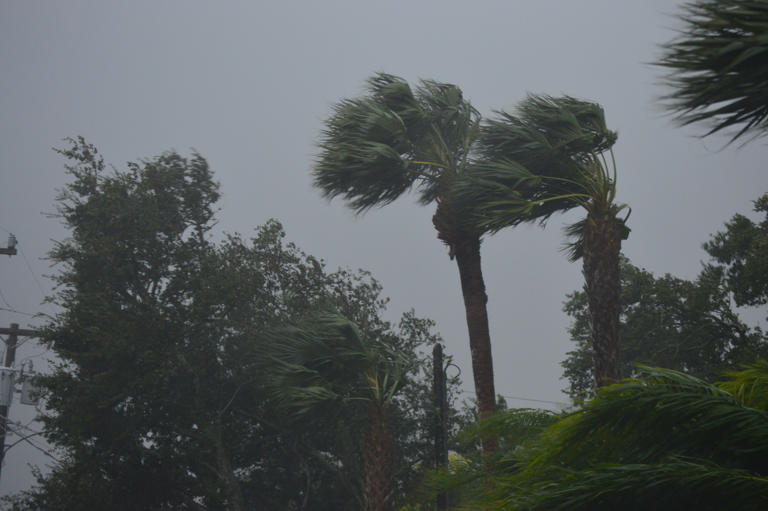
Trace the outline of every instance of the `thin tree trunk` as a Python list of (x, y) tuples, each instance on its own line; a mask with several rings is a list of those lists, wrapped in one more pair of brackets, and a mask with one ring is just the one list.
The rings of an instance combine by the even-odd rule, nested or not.
[(372, 401), (370, 407), (369, 416), (369, 423), (366, 430), (364, 461), (365, 466), (364, 485), (366, 511), (387, 511), (392, 508), (393, 492), (393, 452), (394, 444), (392, 435), (386, 420), (385, 411), (380, 402)]
[[(496, 400), (491, 346), (487, 310), (487, 296), (481, 268), (480, 245), (480, 237), (476, 235), (470, 235), (457, 240), (453, 246), (454, 253), (459, 271), (465, 307), (471, 354), (475, 387), (480, 419), (484, 419), (496, 412)], [(487, 453), (495, 451), (498, 447), (494, 438), (483, 438), (483, 451)]]
[(217, 471), (219, 476), (224, 484), (226, 492), (230, 499), (230, 506), (233, 511), (246, 511), (245, 503), (240, 483), (235, 475), (228, 450), (224, 444), (220, 424), (215, 424), (211, 426), (211, 439), (213, 444), (217, 466)]
[(614, 214), (608, 213), (589, 215), (584, 233), (584, 245), (583, 270), (591, 323), (595, 383), (597, 387), (602, 387), (618, 381), (620, 377), (620, 337), (619, 326), (621, 308), (620, 299), (620, 287), (619, 258), (622, 237), (619, 223)]

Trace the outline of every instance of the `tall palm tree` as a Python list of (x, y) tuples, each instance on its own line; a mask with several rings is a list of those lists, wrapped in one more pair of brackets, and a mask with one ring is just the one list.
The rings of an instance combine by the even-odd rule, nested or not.
[(678, 121), (684, 125), (701, 122), (709, 123), (710, 129), (704, 136), (723, 130), (735, 128), (731, 141), (749, 133), (759, 137), (768, 133), (768, 6), (764, 0), (701, 0), (685, 4), (681, 19), (684, 25), (677, 37), (663, 46), (663, 53), (658, 65), (668, 68), (666, 81), (673, 91), (665, 97), (668, 108), (677, 114)]
[(283, 419), (295, 424), (309, 424), (313, 427), (335, 427), (342, 418), (355, 415), (354, 410), (360, 411), (360, 407), (367, 418), (361, 437), (364, 471), (362, 485), (361, 507), (367, 511), (385, 511), (393, 507), (394, 446), (387, 413), (409, 367), (409, 363), (397, 352), (381, 342), (365, 338), (355, 324), (336, 313), (323, 313), (307, 319), (299, 325), (275, 330), (265, 334), (269, 351), (268, 362), (264, 368), (270, 376), (269, 388), (278, 410), (283, 410)]
[[(627, 206), (615, 203), (616, 170), (611, 149), (617, 134), (607, 129), (602, 108), (597, 104), (568, 97), (530, 96), (518, 105), (515, 114), (499, 112), (498, 117), (484, 123), (477, 145), (481, 157), (462, 181), (455, 186), (453, 199), (473, 214), (475, 225), (491, 232), (526, 222), (545, 222), (552, 214), (580, 207), (586, 210), (586, 218), (567, 228), (566, 233), (576, 240), (569, 245), (571, 261), (582, 259), (591, 320), (596, 386), (602, 386), (619, 379), (619, 326), (620, 304), (619, 254), (622, 240), (627, 238), (629, 230), (618, 214)], [(610, 151), (611, 162), (602, 154)]]
[[(454, 85), (432, 81), (421, 81), (414, 91), (404, 79), (380, 72), (367, 81), (367, 95), (353, 99), (346, 99), (336, 104), (320, 140), (321, 153), (314, 168), (314, 183), (327, 198), (343, 197), (356, 212), (362, 213), (373, 207), (389, 204), (410, 189), (415, 188), (423, 205), (436, 204), (433, 222), (437, 235), (449, 248), (449, 256), (457, 262), (466, 312), (474, 379), (480, 417), (484, 418), (495, 412), (495, 395), (492, 357), (486, 304), (487, 298), (481, 269), (480, 246), (484, 229), (466, 222), (464, 212), (451, 201), (451, 188), (471, 166), (471, 156), (479, 134), (480, 115), (463, 96), (461, 90)], [(484, 449), (493, 451), (493, 440), (486, 440)]]

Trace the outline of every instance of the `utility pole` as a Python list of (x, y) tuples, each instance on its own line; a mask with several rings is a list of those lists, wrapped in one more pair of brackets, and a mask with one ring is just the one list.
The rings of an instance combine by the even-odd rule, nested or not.
[[(0, 328), (0, 334), (8, 335), (4, 365), (5, 368), (11, 369), (15, 361), (16, 349), (19, 335), (36, 337), (38, 334), (35, 330), (20, 329), (18, 323), (11, 323), (10, 328)], [(13, 388), (13, 373), (9, 372), (7, 375), (10, 381), (10, 388), (8, 397), (8, 403), (5, 405), (0, 405), (0, 476), (2, 473), (2, 466), (6, 450), (5, 443), (9, 411), (14, 389)], [(13, 234), (9, 233), (7, 244), (7, 248), (0, 247), (0, 254), (4, 254), (10, 256), (17, 254), (17, 239)], [(4, 378), (7, 374), (3, 374)]]
[(0, 247), (0, 254), (5, 254), (9, 256), (18, 254), (16, 248), (17, 243), (17, 239), (13, 234), (9, 234), (7, 245), (7, 247), (5, 248)]
[[(0, 334), (8, 335), (6, 346), (6, 352), (4, 366), (11, 369), (15, 361), (16, 349), (19, 335), (24, 336), (36, 337), (39, 332), (32, 330), (20, 329), (18, 323), (11, 323), (10, 328), (0, 328)], [(0, 475), (2, 472), (2, 465), (6, 451), (5, 446), (5, 442), (10, 404), (10, 398), (8, 404), (0, 406)], [(12, 397), (13, 393), (13, 386), (9, 395)]]
[[(448, 458), (447, 439), (448, 435), (447, 428), (447, 395), (446, 370), (444, 363), (442, 348), (441, 344), (436, 344), (433, 349), (433, 384), (435, 419), (434, 424), (435, 450), (435, 469), (447, 466), (448, 462)], [(436, 498), (437, 509), (441, 511), (449, 509), (449, 497), (447, 493), (439, 493)]]

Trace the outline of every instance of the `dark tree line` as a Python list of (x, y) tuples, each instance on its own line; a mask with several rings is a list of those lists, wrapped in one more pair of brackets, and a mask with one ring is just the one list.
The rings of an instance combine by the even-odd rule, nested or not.
[[(205, 160), (195, 153), (189, 159), (172, 152), (130, 165), (126, 170), (108, 170), (95, 147), (78, 138), (60, 152), (67, 160), (71, 181), (58, 197), (58, 214), (71, 236), (57, 244), (49, 256), (58, 269), (55, 301), (62, 309), (46, 328), (43, 340), (58, 357), (52, 373), (39, 378), (48, 407), (43, 419), (45, 434), (60, 461), (38, 480), (38, 486), (15, 499), (15, 509), (103, 509), (126, 510), (169, 509), (375, 509), (365, 505), (372, 464), (359, 429), (375, 427), (364, 407), (349, 399), (365, 375), (379, 377), (385, 369), (373, 354), (390, 353), (403, 363), (387, 397), (387, 415), (379, 418), (391, 437), (387, 507), (396, 503), (415, 483), (420, 462), (430, 459), (430, 373), (426, 354), (439, 339), (430, 321), (407, 312), (396, 326), (382, 318), (387, 302), (377, 281), (364, 271), (328, 271), (324, 263), (286, 242), (281, 224), (273, 220), (258, 228), (252, 240), (230, 235), (219, 242), (211, 241), (219, 189)], [(298, 402), (287, 383), (278, 387), (276, 336), (317, 314), (330, 314), (354, 326), (369, 364), (337, 366), (337, 376), (347, 376), (335, 389), (338, 398), (349, 404), (337, 415), (306, 417), (299, 424), (285, 411)]]

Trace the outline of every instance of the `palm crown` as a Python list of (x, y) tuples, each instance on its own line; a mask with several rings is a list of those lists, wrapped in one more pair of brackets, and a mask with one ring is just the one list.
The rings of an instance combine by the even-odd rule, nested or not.
[(461, 174), (467, 167), (473, 146), (479, 133), (480, 115), (463, 96), (461, 90), (454, 85), (423, 80), (415, 91), (402, 79), (389, 74), (379, 73), (368, 80), (368, 95), (360, 98), (343, 100), (334, 107), (334, 113), (328, 120), (319, 145), (322, 153), (314, 169), (314, 183), (329, 199), (341, 195), (357, 213), (390, 203), (414, 186), (418, 190), (420, 202), (425, 205), (436, 201), (445, 191), (453, 176)]
[(472, 170), (455, 189), (457, 199), (474, 214), (474, 222), (481, 228), (493, 232), (525, 222), (545, 222), (552, 214), (580, 206), (589, 209), (609, 208), (615, 197), (615, 165), (612, 157), (610, 163), (602, 156), (605, 151), (610, 151), (617, 138), (616, 133), (607, 129), (603, 110), (599, 105), (570, 97), (530, 96), (517, 107), (516, 113), (498, 112), (497, 118), (485, 121), (478, 143), (479, 160), (474, 163)]

